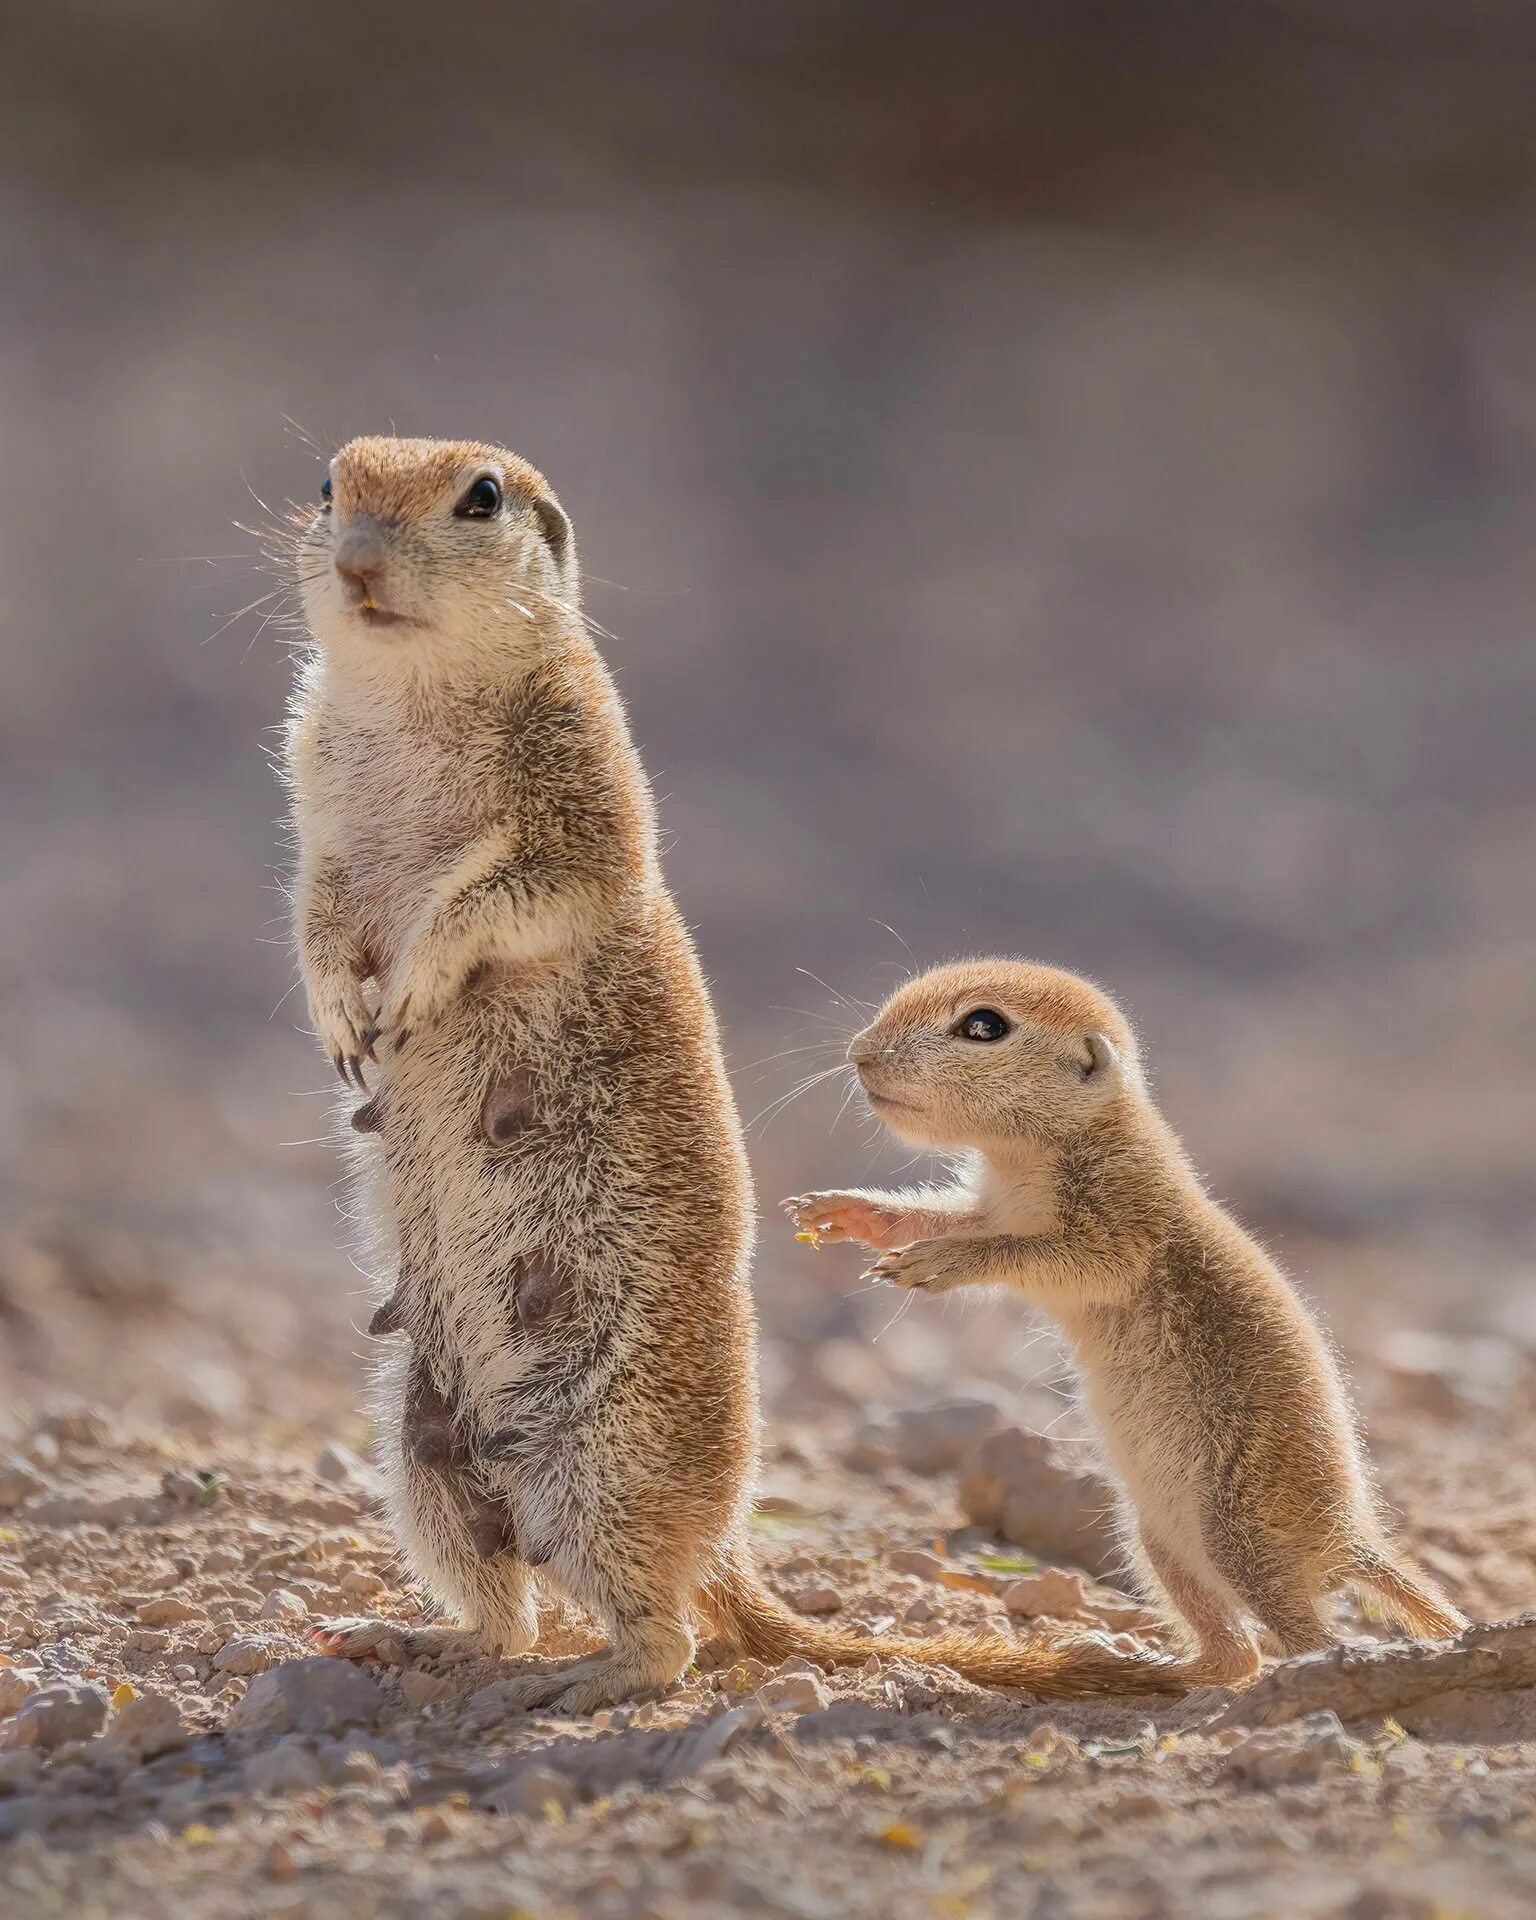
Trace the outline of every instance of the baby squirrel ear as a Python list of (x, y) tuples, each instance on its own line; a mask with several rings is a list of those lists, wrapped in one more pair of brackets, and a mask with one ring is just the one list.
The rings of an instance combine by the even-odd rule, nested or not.
[(547, 496), (540, 496), (533, 501), (533, 510), (538, 520), (543, 538), (557, 561), (563, 561), (570, 543), (571, 531), (569, 520), (559, 505)]
[(1083, 1069), (1083, 1080), (1107, 1079), (1118, 1073), (1120, 1066), (1120, 1057), (1112, 1042), (1102, 1032), (1089, 1032), (1084, 1038), (1089, 1061)]

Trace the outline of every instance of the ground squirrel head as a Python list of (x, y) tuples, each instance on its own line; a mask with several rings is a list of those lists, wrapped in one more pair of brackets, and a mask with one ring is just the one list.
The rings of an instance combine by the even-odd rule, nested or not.
[(899, 1138), (918, 1146), (983, 1149), (1007, 1139), (1061, 1140), (1101, 1116), (1110, 1102), (1139, 1097), (1143, 1090), (1135, 1037), (1123, 1014), (1105, 994), (1077, 975), (1038, 964), (1005, 959), (983, 959), (942, 966), (902, 985), (848, 1048), (871, 1108)]
[(420, 662), (467, 649), (519, 650), (576, 607), (579, 588), (571, 525), (540, 473), (506, 449), (483, 443), (371, 437), (352, 440), (337, 453), (320, 488), (320, 500), (299, 541), (298, 568), (307, 620), (318, 643), (329, 651), (393, 652)]

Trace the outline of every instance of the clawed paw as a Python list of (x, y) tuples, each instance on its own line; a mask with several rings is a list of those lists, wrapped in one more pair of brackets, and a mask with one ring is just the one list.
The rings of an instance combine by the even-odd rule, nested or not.
[(865, 1198), (838, 1192), (814, 1192), (788, 1198), (781, 1202), (782, 1207), (801, 1235), (813, 1244), (856, 1241), (871, 1247), (880, 1247), (886, 1243), (896, 1217), (887, 1209)]
[(502, 1683), (498, 1690), (507, 1708), (513, 1712), (560, 1711), (559, 1701), (570, 1689), (568, 1668), (555, 1670), (542, 1670)]
[(870, 1283), (883, 1283), (929, 1293), (941, 1293), (958, 1283), (955, 1275), (946, 1272), (945, 1244), (942, 1240), (916, 1243), (884, 1252), (861, 1277)]
[(357, 1661), (369, 1660), (388, 1666), (405, 1666), (410, 1652), (409, 1630), (395, 1623), (380, 1619), (361, 1617), (348, 1617), (324, 1621), (310, 1628), (307, 1636), (318, 1651), (328, 1656)]
[(321, 1044), (344, 1084), (370, 1092), (364, 1072), (364, 1063), (374, 1059), (374, 1044), (379, 1032), (361, 982), (348, 976), (311, 987), (310, 1001), (311, 1018)]

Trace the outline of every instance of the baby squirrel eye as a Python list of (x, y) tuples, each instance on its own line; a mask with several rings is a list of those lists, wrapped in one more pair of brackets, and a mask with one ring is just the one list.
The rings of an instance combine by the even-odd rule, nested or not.
[(333, 490), (331, 478), (328, 474), (322, 481), (319, 491), (323, 503), (322, 511), (330, 511)]
[(497, 513), (502, 503), (502, 489), (492, 476), (483, 476), (470, 486), (455, 508), (456, 518), (489, 518)]
[(954, 1036), (977, 1042), (991, 1043), (1001, 1040), (1011, 1031), (1010, 1024), (1002, 1014), (993, 1009), (982, 1008), (971, 1011), (961, 1018), (951, 1030)]

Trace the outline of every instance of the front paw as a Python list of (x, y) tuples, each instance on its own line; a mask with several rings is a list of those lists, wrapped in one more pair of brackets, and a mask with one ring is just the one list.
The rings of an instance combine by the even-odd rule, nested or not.
[(373, 1045), (376, 1034), (373, 1014), (361, 981), (349, 974), (334, 976), (309, 984), (310, 1015), (319, 1041), (343, 1082), (369, 1092), (362, 1064), (374, 1058)]
[(840, 1192), (815, 1192), (785, 1199), (781, 1205), (801, 1235), (813, 1244), (855, 1241), (876, 1249), (889, 1245), (900, 1216), (866, 1198)]
[(446, 954), (441, 959), (430, 951), (416, 955), (408, 971), (392, 986), (378, 1015), (377, 1035), (398, 1050), (404, 1047), (413, 1032), (427, 1031), (441, 1020), (460, 996), (472, 968)]
[(948, 1243), (940, 1239), (916, 1242), (884, 1253), (861, 1277), (869, 1282), (882, 1282), (931, 1294), (943, 1293), (962, 1282), (963, 1276), (957, 1269)]

